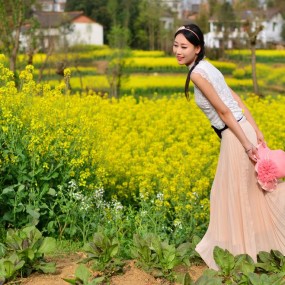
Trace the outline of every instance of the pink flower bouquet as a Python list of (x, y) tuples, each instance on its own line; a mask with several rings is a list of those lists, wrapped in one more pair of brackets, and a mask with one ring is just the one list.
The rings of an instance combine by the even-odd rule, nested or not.
[(263, 190), (271, 192), (276, 189), (278, 183), (278, 179), (285, 177), (285, 152), (281, 150), (272, 150), (268, 148), (266, 144), (258, 144), (258, 150), (259, 158), (255, 166), (255, 169), (257, 173), (257, 180)]

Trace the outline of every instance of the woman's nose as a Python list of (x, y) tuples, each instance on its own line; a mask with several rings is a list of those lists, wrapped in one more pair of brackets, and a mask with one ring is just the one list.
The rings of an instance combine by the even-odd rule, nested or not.
[(176, 51), (176, 54), (181, 54), (181, 48), (178, 47)]

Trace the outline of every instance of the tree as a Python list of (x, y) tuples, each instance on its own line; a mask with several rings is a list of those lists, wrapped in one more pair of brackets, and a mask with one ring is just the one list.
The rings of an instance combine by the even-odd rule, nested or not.
[(272, 8), (276, 8), (276, 7), (282, 10), (284, 14), (285, 10), (285, 3), (284, 1), (276, 0), (267, 0), (266, 3), (267, 7)]
[(109, 40), (108, 34), (109, 34), (113, 26), (119, 26), (124, 28), (128, 28), (130, 32), (130, 45), (135, 48), (137, 43), (136, 43), (135, 39), (137, 31), (135, 27), (135, 22), (137, 21), (139, 10), (139, 0), (95, 0), (97, 1), (83, 0), (80, 1), (76, 0), (67, 0), (66, 7), (66, 11), (79, 10), (83, 11), (86, 15), (103, 25), (104, 29), (104, 42), (108, 44)]
[(112, 20), (112, 15), (108, 9), (108, 1), (104, 0), (95, 0), (97, 1), (83, 0), (80, 1), (76, 0), (67, 0), (66, 5), (66, 11), (83, 11), (85, 15), (91, 18), (102, 25), (103, 25), (104, 29), (104, 42), (108, 42), (107, 34), (108, 34), (111, 28)]
[(285, 22), (282, 27), (282, 30), (281, 35), (283, 40), (285, 41)]
[(39, 48), (40, 50), (39, 46), (37, 34), (38, 34), (39, 26), (40, 26), (38, 20), (32, 17), (31, 17), (26, 25), (26, 29), (21, 31), (23, 32), (23, 34), (26, 38), (26, 53), (28, 57), (27, 64), (33, 65), (33, 59), (34, 55), (38, 52)]
[(142, 48), (147, 48), (147, 47), (151, 50), (157, 49), (159, 44), (161, 32), (160, 18), (163, 11), (163, 6), (161, 5), (161, 1), (157, 0), (142, 0), (139, 4), (139, 15), (136, 24), (136, 30), (137, 32), (135, 36), (137, 41)]
[(202, 5), (202, 9), (200, 11), (199, 15), (197, 19), (197, 23), (199, 27), (200, 27), (204, 34), (208, 33), (209, 31), (209, 20), (210, 16), (209, 12), (204, 5), (203, 7)]
[(2, 49), (9, 59), (10, 64), (10, 68), (15, 74), (16, 68), (17, 56), (19, 51), (20, 41), (20, 35), (23, 25), (29, 23), (30, 13), (32, 6), (36, 0), (2, 0), (0, 3), (0, 41), (2, 44)]
[(215, 0), (208, 0), (209, 8), (209, 15), (210, 19), (214, 14), (216, 14), (218, 7), (220, 4)]
[(252, 78), (254, 89), (254, 93), (260, 96), (261, 96), (261, 92), (260, 94), (258, 84), (257, 78), (256, 71), (256, 51), (257, 37), (260, 32), (263, 28), (264, 27), (260, 24), (255, 26), (255, 28), (253, 28), (252, 22), (249, 20), (248, 19), (244, 27), (248, 35), (251, 53), (252, 76)]
[(125, 68), (127, 64), (127, 59), (130, 53), (128, 46), (129, 40), (129, 33), (128, 29), (117, 26), (113, 26), (113, 27), (109, 35), (109, 40), (110, 46), (113, 50), (111, 57), (108, 64), (107, 71), (107, 77), (110, 87), (110, 97), (119, 98), (122, 84), (123, 80), (127, 80), (127, 76), (125, 72)]
[(233, 2), (235, 3), (234, 8), (236, 10), (241, 10), (254, 9), (258, 8), (259, 4), (259, 1), (255, 0), (241, 0)]
[(224, 2), (223, 4), (218, 7), (217, 17), (219, 20), (220, 29), (222, 30), (223, 34), (223, 38), (221, 41), (221, 54), (223, 57), (224, 53), (225, 48), (226, 50), (226, 45), (228, 44), (229, 38), (230, 33), (232, 32), (236, 25), (236, 17), (233, 8), (231, 4), (227, 2)]

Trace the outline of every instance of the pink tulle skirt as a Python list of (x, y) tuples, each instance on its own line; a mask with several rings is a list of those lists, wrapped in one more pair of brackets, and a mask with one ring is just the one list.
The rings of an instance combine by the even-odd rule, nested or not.
[[(260, 251), (280, 250), (285, 256), (285, 182), (279, 183), (276, 190), (272, 192), (267, 192), (261, 189), (257, 182), (254, 165), (249, 159), (242, 146), (230, 129), (226, 129), (222, 134), (220, 153), (217, 169), (210, 196), (210, 221), (208, 229), (206, 233), (196, 248), (196, 250), (208, 266), (213, 269), (218, 269), (213, 257), (213, 250), (215, 245), (228, 250), (235, 255), (245, 253), (249, 254), (255, 262), (257, 255)], [(244, 118), (240, 123), (240, 125), (251, 142), (257, 146), (257, 141), (255, 131), (249, 122)]]

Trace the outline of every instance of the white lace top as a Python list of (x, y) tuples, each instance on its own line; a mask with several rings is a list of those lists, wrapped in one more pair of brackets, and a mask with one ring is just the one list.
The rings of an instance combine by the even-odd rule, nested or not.
[[(228, 86), (221, 72), (209, 62), (205, 60), (201, 60), (194, 69), (191, 73), (198, 73), (209, 82), (210, 82), (216, 91), (219, 96), (223, 101), (227, 107), (231, 110), (234, 116), (238, 120), (243, 117), (242, 109), (238, 105), (238, 104), (234, 99)], [(203, 94), (198, 87), (194, 85), (194, 94), (196, 103), (209, 119), (212, 125), (218, 129), (222, 129), (225, 125), (225, 124), (221, 119), (214, 108), (208, 100)]]

